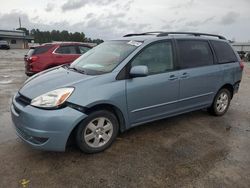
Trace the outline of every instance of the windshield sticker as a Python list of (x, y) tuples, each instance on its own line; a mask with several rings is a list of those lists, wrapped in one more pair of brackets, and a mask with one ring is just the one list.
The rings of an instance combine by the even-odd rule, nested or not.
[(138, 47), (142, 44), (142, 42), (134, 41), (130, 40), (132, 41), (130, 41), (126, 44), (132, 45)]

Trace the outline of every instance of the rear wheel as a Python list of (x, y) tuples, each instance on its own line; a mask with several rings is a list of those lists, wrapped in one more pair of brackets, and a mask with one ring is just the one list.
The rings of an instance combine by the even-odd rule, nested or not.
[(231, 100), (232, 97), (230, 91), (228, 89), (224, 88), (222, 88), (217, 94), (215, 97), (215, 98), (211, 107), (208, 109), (211, 114), (216, 116), (220, 116), (224, 115), (227, 111), (229, 107)]
[(116, 117), (113, 113), (110, 112), (105, 110), (100, 110), (102, 111), (96, 111), (92, 113), (78, 126), (76, 135), (76, 139), (78, 147), (84, 152), (87, 153), (95, 153), (100, 152), (108, 148), (112, 143), (115, 139), (118, 133), (119, 125), (118, 121)]
[(34, 75), (36, 73), (26, 73), (27, 76), (30, 77)]

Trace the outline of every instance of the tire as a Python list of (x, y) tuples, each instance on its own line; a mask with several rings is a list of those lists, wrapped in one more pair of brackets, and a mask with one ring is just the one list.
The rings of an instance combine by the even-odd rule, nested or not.
[(26, 73), (25, 72), (26, 76), (30, 77), (34, 75), (36, 73)]
[(81, 122), (77, 128), (76, 135), (76, 142), (80, 150), (84, 152), (85, 153), (97, 153), (102, 151), (106, 149), (111, 146), (111, 145), (115, 139), (118, 133), (119, 128), (119, 124), (117, 119), (115, 115), (111, 112), (105, 110), (101, 110), (99, 111), (95, 111), (91, 113), (88, 117)]
[(221, 116), (225, 114), (228, 110), (232, 98), (232, 94), (231, 93), (228, 89), (224, 88), (222, 88), (216, 95), (214, 99), (213, 103), (210, 108), (208, 108), (209, 113), (215, 116)]

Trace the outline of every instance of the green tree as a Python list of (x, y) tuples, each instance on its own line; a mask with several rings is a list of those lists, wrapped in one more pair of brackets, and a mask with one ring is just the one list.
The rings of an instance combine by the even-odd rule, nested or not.
[(70, 35), (68, 31), (64, 30), (59, 34), (61, 35), (60, 38), (64, 41), (70, 41)]
[(30, 31), (28, 30), (24, 32), (26, 32), (33, 36), (34, 36), (35, 42), (38, 43), (43, 44), (41, 43), (46, 43), (54, 41), (65, 41), (84, 42), (91, 42), (99, 44), (103, 42), (104, 41), (100, 39), (96, 39), (86, 38), (84, 33), (82, 32), (76, 32), (72, 33), (67, 31), (68, 30), (58, 31), (60, 30), (45, 31), (41, 31), (38, 29), (33, 29)]
[(27, 28), (22, 27), (15, 29), (18, 30), (24, 31), (26, 36), (30, 35), (29, 34), (29, 30), (25, 29)]

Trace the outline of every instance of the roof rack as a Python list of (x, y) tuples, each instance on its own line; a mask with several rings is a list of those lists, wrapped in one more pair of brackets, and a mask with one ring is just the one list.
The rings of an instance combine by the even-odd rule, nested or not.
[(153, 31), (151, 32), (137, 33), (133, 33), (124, 35), (123, 37), (140, 36), (145, 35), (157, 35), (165, 33), (161, 31)]
[(201, 36), (205, 36), (218, 37), (219, 39), (226, 40), (226, 38), (220, 35), (210, 34), (203, 33), (189, 32), (163, 32), (157, 35), (157, 37), (172, 35), (180, 35), (178, 34), (182, 35), (182, 34), (186, 35)]
[(193, 32), (166, 32), (158, 31), (154, 31), (152, 32), (136, 33), (129, 34), (122, 36), (125, 37), (137, 36), (150, 35), (156, 35), (158, 37), (166, 36), (171, 35), (185, 35), (202, 36), (207, 36), (216, 37), (223, 40), (227, 40), (226, 38), (220, 35), (210, 34), (203, 33)]

